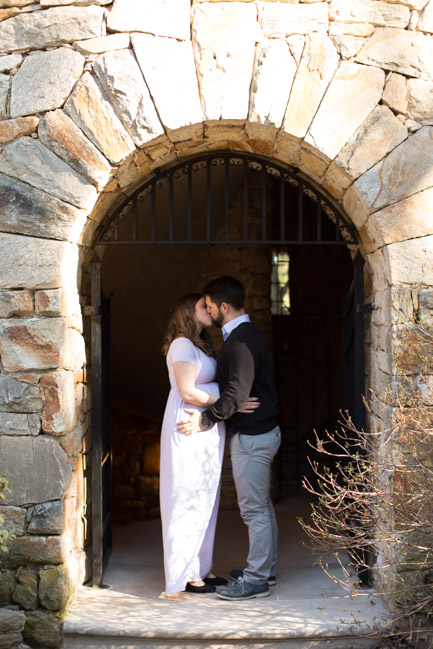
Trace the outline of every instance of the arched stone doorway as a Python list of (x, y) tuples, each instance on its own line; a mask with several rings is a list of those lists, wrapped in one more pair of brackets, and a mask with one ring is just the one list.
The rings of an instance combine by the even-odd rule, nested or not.
[[(8, 9), (1, 15), (2, 71), (0, 90), (2, 151), (0, 155), (2, 316), (1, 327), (2, 383), (5, 387), (2, 415), (0, 471), (9, 474), (11, 490), (4, 507), (16, 507), (18, 537), (11, 551), (18, 566), (33, 566), (35, 529), (38, 534), (36, 593), (40, 574), (47, 565), (63, 565), (74, 586), (84, 580), (82, 524), (86, 517), (82, 497), (90, 424), (82, 314), (86, 312), (86, 289), (80, 286), (81, 272), (97, 224), (156, 169), (204, 151), (251, 151), (297, 167), (332, 196), (358, 229), (371, 280), (372, 318), (368, 384), (380, 390), (392, 375), (400, 331), (421, 317), (428, 320), (433, 282), (431, 207), (432, 184), (431, 107), (428, 91), (431, 80), (431, 22), (422, 2), (352, 4), (348, 3), (208, 3), (172, 2), (175, 20), (170, 20), (165, 2), (154, 0), (152, 15), (139, 11), (123, 12), (130, 0), (97, 0), (89, 6), (50, 6), (49, 1)], [(47, 503), (56, 503), (50, 511), (56, 525), (29, 521), (30, 508), (43, 511)], [(51, 481), (41, 485), (39, 465), (46, 460)], [(17, 569), (13, 570), (8, 604), (17, 588)], [(65, 607), (65, 592), (56, 601), (57, 611)], [(50, 615), (43, 603), (35, 615)]]
[[(247, 310), (267, 338), (273, 355), (279, 393), (283, 443), (274, 471), (274, 494), (279, 497), (300, 493), (303, 474), (308, 471), (308, 442), (313, 442), (314, 432), (336, 424), (341, 410), (348, 408), (360, 427), (364, 424), (361, 401), (364, 392), (363, 263), (355, 229), (329, 199), (296, 170), (250, 154), (223, 153), (192, 158), (157, 174), (122, 203), (99, 227), (95, 247), (102, 260), (95, 256), (92, 261), (92, 349), (93, 439), (92, 443), (93, 583), (102, 582), (103, 555), (108, 555), (110, 544), (110, 517), (113, 512), (116, 524), (158, 516), (158, 437), (168, 388), (165, 364), (159, 349), (170, 308), (180, 294), (200, 290), (206, 281), (219, 274), (233, 274), (245, 283), (247, 290)], [(358, 287), (355, 302), (361, 325), (353, 339), (354, 318), (342, 318), (342, 301), (355, 281)], [(222, 507), (237, 507), (228, 462), (223, 475)], [(353, 346), (345, 374), (344, 329)], [(113, 452), (113, 505), (110, 494), (111, 484), (109, 427)], [(287, 263), (285, 285), (277, 276), (283, 260)], [(282, 309), (281, 288), (288, 301)], [(111, 426), (106, 412), (111, 412)]]

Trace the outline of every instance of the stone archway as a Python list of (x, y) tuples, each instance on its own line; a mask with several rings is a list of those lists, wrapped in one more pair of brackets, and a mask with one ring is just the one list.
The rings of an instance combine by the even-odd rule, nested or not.
[[(8, 569), (9, 589), (6, 599), (24, 606), (16, 568), (38, 564), (32, 588), (29, 618), (65, 608), (69, 587), (51, 602), (44, 579), (45, 565), (58, 566), (56, 580), (78, 584), (84, 575), (81, 531), (84, 442), (89, 429), (89, 406), (79, 280), (98, 222), (157, 169), (200, 152), (219, 150), (249, 151), (295, 166), (329, 195), (358, 229), (371, 278), (370, 294), (373, 305), (369, 382), (378, 387), (387, 383), (393, 369), (393, 353), (401, 327), (427, 315), (431, 303), (433, 231), (429, 217), (433, 182), (431, 108), (428, 92), (431, 87), (431, 7), (420, 0), (352, 4), (340, 1), (309, 3), (216, 3), (177, 1), (152, 3), (152, 14), (134, 11), (134, 0), (96, 0), (88, 6), (37, 4), (27, 0), (18, 7), (4, 9), (0, 19), (2, 73), (0, 77), (0, 189), (1, 385), (0, 473), (8, 473), (12, 492), (7, 497), (5, 510), (17, 535), (12, 547), (15, 568)], [(57, 476), (55, 491), (40, 489), (39, 475), (45, 461), (48, 473)]]

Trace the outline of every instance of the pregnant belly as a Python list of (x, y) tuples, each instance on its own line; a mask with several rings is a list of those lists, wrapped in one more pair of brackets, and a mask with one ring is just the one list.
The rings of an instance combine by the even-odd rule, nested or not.
[(219, 396), (220, 392), (219, 393), (219, 388), (217, 382), (213, 381), (211, 382), (201, 383), (197, 382), (196, 385), (197, 388), (202, 391), (212, 395)]

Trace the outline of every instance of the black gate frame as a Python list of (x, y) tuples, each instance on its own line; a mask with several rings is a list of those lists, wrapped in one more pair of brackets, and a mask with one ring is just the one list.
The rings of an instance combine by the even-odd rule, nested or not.
[[(96, 245), (156, 245), (160, 244), (211, 245), (350, 245), (358, 247), (356, 231), (331, 202), (294, 167), (286, 168), (267, 160), (247, 154), (212, 153), (191, 159), (163, 171), (157, 171), (156, 175), (125, 200), (106, 221), (97, 228)], [(103, 297), (101, 290), (101, 261), (96, 252), (91, 263), (91, 307), (85, 311), (91, 315), (92, 409), (92, 585), (101, 588), (105, 564), (111, 547), (111, 452), (107, 397), (108, 393), (107, 374), (104, 364), (107, 360), (103, 353), (104, 339)], [(361, 429), (364, 425), (363, 393), (365, 388), (364, 353), (364, 278), (363, 271), (364, 261), (358, 248), (354, 263), (354, 278), (350, 309), (354, 316), (351, 338), (351, 370), (347, 376), (352, 388), (349, 392), (356, 397), (347, 405), (353, 409), (352, 420)], [(243, 193), (244, 201), (243, 240), (231, 240), (229, 232), (229, 210), (230, 168), (243, 167)], [(206, 239), (193, 239), (192, 220), (192, 175), (199, 170), (206, 170)], [(217, 166), (224, 166), (224, 208), (225, 238), (213, 239), (211, 235), (212, 209), (211, 201), (212, 171)], [(250, 172), (261, 173), (262, 238), (252, 240), (248, 238), (248, 184)], [(267, 177), (278, 179), (280, 192), (280, 238), (269, 240), (266, 236)], [(187, 238), (176, 239), (174, 229), (175, 180), (187, 176)], [(290, 240), (285, 237), (285, 191), (286, 183), (297, 189), (298, 203), (297, 209), (298, 239)], [(156, 234), (157, 208), (157, 191), (167, 185), (169, 192), (169, 238), (159, 239)], [(316, 203), (317, 233), (315, 240), (306, 240), (303, 236), (303, 199), (305, 195)], [(335, 224), (335, 239), (322, 240), (320, 225), (323, 213)], [(141, 240), (138, 234), (140, 218), (150, 218), (150, 237)], [(140, 212), (140, 196), (150, 196), (150, 215)], [(119, 234), (129, 220), (128, 238), (121, 238)]]
[(91, 460), (92, 528), (92, 585), (101, 587), (104, 569), (112, 548), (111, 519), (111, 445), (109, 404), (110, 400), (109, 389), (110, 380), (109, 375), (109, 306), (110, 298), (104, 298), (101, 288), (101, 261), (96, 252), (91, 260), (91, 307), (86, 312), (91, 315), (91, 346), (92, 396), (92, 435)]

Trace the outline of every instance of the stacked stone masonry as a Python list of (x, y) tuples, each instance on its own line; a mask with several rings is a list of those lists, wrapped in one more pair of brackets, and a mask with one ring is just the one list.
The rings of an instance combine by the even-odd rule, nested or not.
[(84, 579), (83, 526), (83, 462), (89, 447), (90, 394), (87, 383), (82, 307), (87, 298), (80, 280), (90, 257), (95, 231), (100, 221), (152, 175), (153, 171), (200, 153), (215, 151), (250, 152), (297, 168), (323, 191), (357, 228), (369, 278), (369, 299), (373, 305), (368, 356), (369, 383), (379, 390), (387, 385), (393, 370), (393, 349), (401, 325), (409, 326), (416, 320), (430, 324), (433, 289), (433, 0), (291, 0), (285, 1), (121, 0), (0, 0), (0, 475), (8, 475), (10, 490), (2, 510), (7, 526), (16, 536), (1, 567), (0, 606), (19, 606), (28, 620), (23, 632), (21, 612), (0, 619), (0, 632), (11, 638), (9, 647), (19, 646), (22, 636), (34, 646), (58, 647), (62, 641), (58, 623), (75, 586)]

